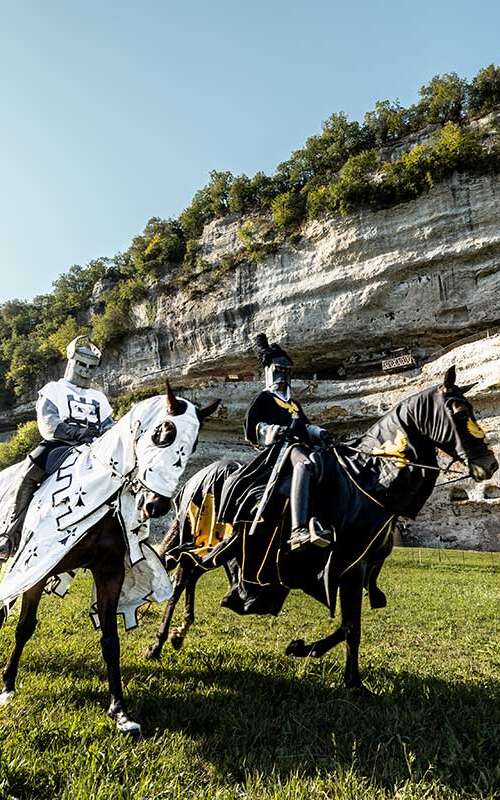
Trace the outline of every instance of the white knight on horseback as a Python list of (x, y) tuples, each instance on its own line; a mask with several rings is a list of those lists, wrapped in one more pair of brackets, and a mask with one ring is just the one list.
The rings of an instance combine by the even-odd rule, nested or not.
[[(147, 498), (152, 495), (156, 504), (163, 503), (165, 512), (197, 439), (203, 413), (191, 403), (176, 397), (167, 384), (167, 394), (140, 402), (114, 425), (110, 404), (104, 394), (89, 387), (91, 375), (99, 363), (101, 354), (91, 342), (75, 341), (68, 348), (69, 358), (65, 378), (42, 387), (37, 404), (37, 420), (44, 440), (24, 461), (0, 472), (0, 523), (5, 549), (12, 556), (0, 586), (0, 603), (10, 606), (14, 599), (54, 571), (57, 565), (94, 525), (111, 511), (120, 519), (128, 551), (128, 564), (121, 603), (127, 627), (135, 624), (130, 615), (149, 593), (151, 599), (165, 600), (171, 592), (170, 582), (153, 551), (145, 542), (149, 534)], [(54, 590), (60, 595), (67, 581), (59, 581)]]
[(108, 399), (102, 392), (90, 387), (91, 381), (101, 361), (101, 352), (86, 336), (78, 336), (67, 347), (68, 360), (64, 377), (46, 384), (39, 392), (36, 406), (37, 422), (43, 442), (25, 458), (22, 469), (17, 472), (11, 513), (3, 517), (0, 523), (0, 562), (14, 553), (19, 543), (25, 517), (33, 495), (47, 474), (47, 462), (52, 452), (58, 448), (91, 442), (111, 427), (113, 423), (112, 410)]

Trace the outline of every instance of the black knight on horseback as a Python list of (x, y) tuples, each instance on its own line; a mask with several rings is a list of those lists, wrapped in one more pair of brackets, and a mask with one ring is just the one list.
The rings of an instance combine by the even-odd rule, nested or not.
[(265, 334), (259, 334), (256, 341), (258, 354), (265, 373), (265, 389), (255, 398), (247, 412), (245, 423), (245, 438), (257, 447), (270, 448), (272, 454), (267, 463), (279, 466), (289, 457), (293, 469), (290, 492), (291, 534), (289, 541), (291, 549), (300, 549), (311, 543), (328, 547), (333, 532), (323, 527), (318, 519), (310, 515), (311, 484), (318, 474), (318, 464), (314, 447), (326, 445), (330, 438), (326, 430), (310, 423), (299, 402), (291, 396), (291, 375), (292, 361), (286, 352), (276, 343), (269, 345)]
[[(157, 659), (169, 634), (170, 623), (178, 598), (186, 591), (186, 606), (182, 627), (170, 632), (172, 644), (178, 649), (194, 619), (194, 602), (196, 582), (205, 571), (222, 565), (232, 584), (232, 591), (221, 603), (240, 613), (279, 613), (290, 589), (300, 589), (326, 606), (333, 618), (339, 595), (342, 621), (333, 633), (308, 645), (301, 639), (291, 641), (286, 652), (295, 657), (320, 657), (341, 641), (346, 643), (345, 683), (348, 688), (364, 692), (358, 665), (363, 587), (368, 590), (371, 607), (383, 607), (387, 600), (376, 584), (377, 576), (392, 548), (392, 529), (398, 517), (415, 518), (429, 497), (442, 470), (436, 457), (439, 450), (467, 467), (469, 476), (478, 482), (491, 478), (499, 464), (486, 442), (485, 433), (476, 420), (474, 410), (465, 395), (472, 386), (458, 387), (454, 365), (447, 369), (441, 383), (404, 398), (352, 444), (331, 444), (320, 451), (320, 469), (309, 496), (311, 514), (325, 523), (334, 534), (326, 547), (302, 546), (289, 546), (291, 531), (299, 518), (304, 527), (309, 511), (301, 517), (287, 506), (286, 481), (276, 480), (271, 492), (269, 477), (276, 477), (276, 459), (269, 464), (272, 442), (252, 463), (242, 466), (230, 461), (217, 462), (191, 477), (176, 500), (177, 517), (159, 549), (168, 568), (178, 565), (172, 597), (155, 641), (146, 655)], [(273, 417), (248, 412), (247, 423), (248, 436), (262, 437), (294, 433), (294, 419), (284, 431), (279, 430), (285, 414), (274, 410), (272, 391), (260, 394), (253, 406), (273, 407)], [(198, 538), (199, 522), (205, 522), (203, 542)], [(300, 405), (294, 401), (296, 418), (300, 420)], [(311, 460), (314, 453), (305, 451)]]

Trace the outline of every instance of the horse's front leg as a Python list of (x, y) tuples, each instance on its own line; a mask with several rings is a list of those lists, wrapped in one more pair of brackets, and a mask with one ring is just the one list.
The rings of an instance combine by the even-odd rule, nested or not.
[(37, 622), (37, 611), (45, 583), (45, 579), (26, 591), (22, 597), (22, 603), (20, 615), (17, 625), (15, 635), (15, 646), (7, 663), (3, 672), (4, 686), (3, 690), (0, 694), (0, 706), (6, 705), (13, 697), (15, 693), (15, 683), (20, 659), (25, 645), (34, 633)]
[(164, 643), (168, 640), (170, 624), (178, 602), (186, 586), (187, 577), (186, 568), (182, 566), (179, 566), (174, 578), (173, 589), (173, 594), (171, 598), (167, 603), (163, 619), (161, 624), (157, 632), (154, 644), (146, 651), (145, 656), (148, 660), (160, 658)]
[[(319, 658), (325, 654), (334, 647), (345, 640), (345, 632), (342, 624), (333, 633), (328, 636), (314, 642), (307, 644), (303, 639), (299, 639), (291, 641), (285, 650), (285, 654), (295, 657), (306, 657)], [(325, 585), (323, 577), (305, 588), (306, 593), (328, 608), (332, 618), (335, 614), (337, 587), (336, 581), (332, 578), (329, 582), (328, 591)]]
[(129, 733), (136, 736), (140, 735), (141, 729), (139, 724), (130, 719), (125, 710), (121, 677), (120, 662), (120, 646), (117, 623), (117, 612), (118, 602), (124, 578), (124, 568), (123, 559), (119, 559), (112, 569), (109, 565), (97, 564), (91, 568), (96, 587), (97, 605), (97, 611), (101, 628), (101, 648), (103, 657), (106, 664), (110, 694), (110, 705), (108, 711), (108, 715), (115, 720), (119, 732)]
[(389, 556), (393, 548), (393, 533), (390, 531), (385, 542), (375, 553), (376, 559), (366, 573), (365, 588), (367, 589), (371, 608), (384, 608), (387, 604), (387, 599), (385, 594), (376, 584), (386, 558)]
[(346, 661), (344, 677), (346, 687), (360, 694), (371, 694), (363, 685), (359, 672), (359, 648), (361, 636), (361, 619), (362, 597), (364, 578), (364, 567), (359, 563), (341, 579), (339, 589), (342, 618), (342, 627), (345, 635), (346, 645)]

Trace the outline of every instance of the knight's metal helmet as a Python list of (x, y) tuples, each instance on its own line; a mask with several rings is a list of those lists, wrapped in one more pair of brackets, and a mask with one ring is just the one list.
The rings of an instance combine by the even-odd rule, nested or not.
[(98, 366), (101, 360), (101, 351), (90, 340), (88, 336), (78, 336), (67, 346), (67, 355), (68, 361), (65, 373), (65, 379), (77, 386), (88, 388)]
[(292, 360), (288, 355), (277, 343), (269, 344), (265, 334), (259, 334), (256, 338), (256, 345), (259, 358), (264, 367), (266, 388), (286, 400), (290, 400), (291, 384)]

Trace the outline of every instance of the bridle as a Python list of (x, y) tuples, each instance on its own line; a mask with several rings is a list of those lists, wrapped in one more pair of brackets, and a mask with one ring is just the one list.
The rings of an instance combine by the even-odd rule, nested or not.
[[(453, 456), (448, 464), (444, 467), (423, 464), (406, 460), (404, 466), (412, 466), (445, 474), (455, 474), (459, 476), (436, 484), (434, 488), (438, 488), (463, 480), (468, 479), (470, 475), (457, 470), (451, 470), (452, 465), (460, 459), (456, 456)], [(329, 446), (335, 449), (340, 446), (369, 457), (380, 459), (396, 459), (401, 461), (402, 457), (400, 454), (384, 454), (366, 451), (343, 442), (333, 443)]]

